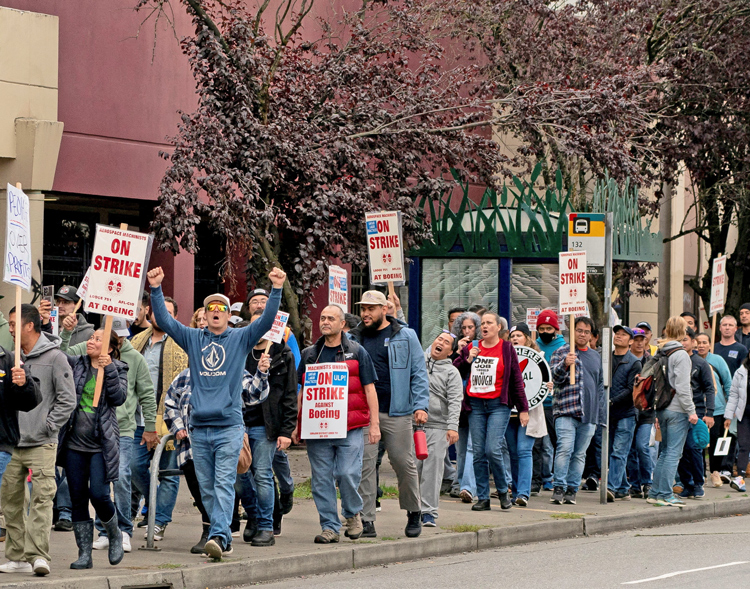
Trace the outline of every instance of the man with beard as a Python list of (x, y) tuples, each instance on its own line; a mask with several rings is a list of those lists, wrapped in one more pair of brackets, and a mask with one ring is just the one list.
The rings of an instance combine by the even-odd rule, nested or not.
[[(387, 297), (377, 291), (366, 291), (359, 302), (361, 313), (362, 323), (348, 334), (363, 346), (373, 360), (378, 379), (375, 385), (378, 399), (380, 428), (382, 439), (398, 480), (400, 507), (407, 511), (408, 519), (405, 533), (406, 537), (418, 537), (421, 532), (421, 502), (417, 469), (415, 461), (412, 422), (426, 424), (429, 399), (429, 385), (424, 355), (415, 332), (393, 317), (386, 316)], [(363, 500), (363, 538), (375, 537), (376, 467), (378, 444), (367, 443), (364, 450), (362, 479), (359, 490)], [(369, 432), (364, 432), (364, 436), (368, 437)]]

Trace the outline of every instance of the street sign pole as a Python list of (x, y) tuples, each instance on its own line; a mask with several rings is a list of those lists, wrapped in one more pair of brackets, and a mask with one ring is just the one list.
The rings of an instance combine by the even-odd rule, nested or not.
[(605, 266), (604, 309), (605, 323), (602, 329), (602, 362), (605, 397), (605, 422), (602, 435), (601, 470), (600, 503), (607, 504), (609, 444), (609, 436), (610, 418), (609, 413), (611, 378), (611, 360), (612, 354), (610, 317), (613, 273), (612, 269), (613, 261), (613, 213), (606, 213), (605, 225)]

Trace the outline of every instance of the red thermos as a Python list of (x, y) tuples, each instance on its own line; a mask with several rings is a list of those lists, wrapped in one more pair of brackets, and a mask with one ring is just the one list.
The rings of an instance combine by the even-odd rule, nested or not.
[(423, 427), (421, 425), (416, 427), (414, 433), (414, 439), (415, 451), (417, 459), (421, 460), (425, 460), (428, 456), (428, 452), (425, 432)]

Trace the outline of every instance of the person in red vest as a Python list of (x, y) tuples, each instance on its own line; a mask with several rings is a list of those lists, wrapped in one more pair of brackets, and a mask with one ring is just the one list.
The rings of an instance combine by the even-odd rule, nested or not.
[[(319, 516), (322, 532), (313, 539), (315, 543), (326, 544), (339, 542), (341, 525), (337, 510), (337, 484), (341, 498), (342, 515), (345, 519), (345, 536), (353, 540), (359, 539), (363, 529), (360, 513), (363, 507), (363, 501), (358, 491), (361, 479), (364, 444), (363, 428), (369, 425), (369, 444), (378, 444), (380, 437), (378, 403), (374, 382), (377, 378), (375, 368), (371, 358), (364, 348), (344, 335), (345, 313), (336, 305), (329, 305), (322, 310), (319, 324), (322, 337), (313, 345), (302, 351), (298, 371), (300, 387), (298, 403), (301, 415), (311, 403), (305, 400), (305, 373), (308, 365), (326, 363), (345, 363), (348, 370), (348, 394), (347, 437), (337, 439), (307, 439), (306, 443), (311, 470), (311, 490)], [(300, 429), (302, 421), (301, 416), (298, 421)]]

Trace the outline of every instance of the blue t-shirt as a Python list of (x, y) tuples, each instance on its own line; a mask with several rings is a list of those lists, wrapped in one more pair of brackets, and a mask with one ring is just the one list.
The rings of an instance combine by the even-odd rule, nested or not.
[(387, 327), (372, 334), (370, 331), (363, 330), (361, 336), (361, 344), (367, 352), (371, 358), (377, 375), (377, 380), (375, 386), (378, 398), (379, 412), (384, 413), (390, 413), (391, 397), (391, 388), (388, 345), (393, 333), (390, 322)]
[(242, 406), (242, 381), (247, 355), (267, 331), (271, 328), (280, 303), (281, 289), (273, 288), (262, 316), (251, 324), (243, 328), (228, 328), (220, 334), (213, 334), (208, 328), (198, 329), (184, 326), (169, 315), (164, 304), (164, 297), (161, 287), (151, 288), (151, 304), (157, 323), (188, 355), (190, 367), (190, 383), (192, 394), (190, 399), (192, 427), (243, 425)]
[(736, 342), (730, 345), (724, 345), (719, 342), (715, 342), (714, 353), (722, 357), (726, 362), (732, 376), (741, 365), (748, 355), (748, 349), (743, 345)]

